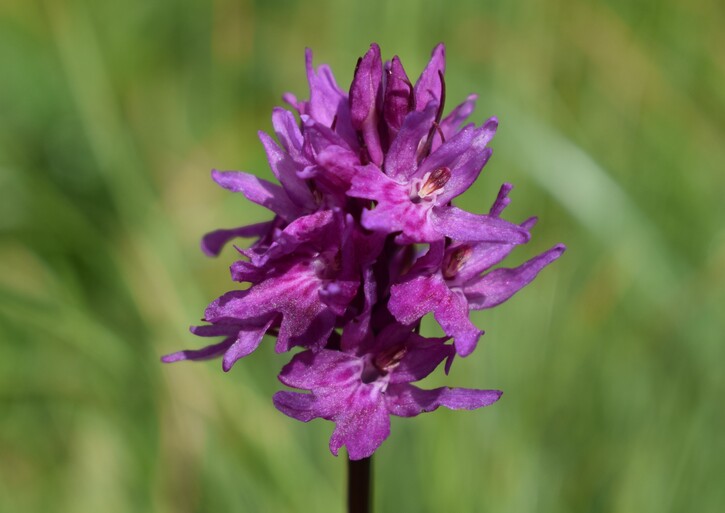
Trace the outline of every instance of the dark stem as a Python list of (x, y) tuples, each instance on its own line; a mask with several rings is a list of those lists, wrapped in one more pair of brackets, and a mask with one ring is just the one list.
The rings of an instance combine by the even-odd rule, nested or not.
[(371, 509), (372, 497), (371, 463), (372, 457), (359, 460), (348, 460), (348, 513), (370, 513)]

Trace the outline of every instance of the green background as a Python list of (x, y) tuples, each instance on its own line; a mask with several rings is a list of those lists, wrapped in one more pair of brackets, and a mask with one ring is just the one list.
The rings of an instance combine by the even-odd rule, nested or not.
[(305, 425), (279, 414), (271, 404), (277, 372), (290, 355), (275, 355), (269, 342), (225, 375), (219, 361), (162, 366), (161, 354), (202, 343), (187, 332), (208, 302), (232, 287), (227, 270), (233, 249), (214, 260), (202, 256), (197, 241), (206, 230), (263, 220), (268, 214), (212, 184), (209, 169), (242, 169), (270, 177), (256, 130), (271, 130), (269, 114), (286, 90), (307, 98), (302, 49), (313, 47), (316, 63), (329, 62), (344, 88), (360, 55), (376, 40), (387, 57), (399, 54), (411, 76), (417, 76), (437, 41), (447, 42), (449, 108), (471, 92), (479, 93), (476, 123), (495, 113), (501, 121), (492, 161), (460, 204), (478, 211), (486, 209), (504, 180), (516, 184), (508, 219), (541, 216), (532, 241), (509, 257), (512, 266), (561, 241), (569, 251), (516, 298), (473, 319), (487, 331), (476, 354), (456, 362), (449, 378), (437, 373), (426, 383), (501, 389), (506, 393), (496, 406), (473, 412), (438, 411), (415, 419), (393, 419), (393, 432), (375, 456), (376, 509), (380, 512), (720, 512), (725, 502), (724, 330), (725, 319), (725, 11), (719, 0), (576, 2), (409, 1), (145, 1), (3, 0), (0, 4), (0, 512), (341, 512), (345, 461), (326, 450), (332, 424), (321, 420)]

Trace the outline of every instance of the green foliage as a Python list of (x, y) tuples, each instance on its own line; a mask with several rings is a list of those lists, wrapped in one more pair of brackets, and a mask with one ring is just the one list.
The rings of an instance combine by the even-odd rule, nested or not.
[(3, 0), (0, 9), (0, 512), (278, 512), (341, 511), (345, 460), (332, 457), (325, 447), (332, 425), (319, 421), (304, 426), (274, 411), (271, 400), (285, 356), (275, 355), (269, 344), (224, 375), (220, 362), (161, 366), (160, 354), (201, 343), (185, 330), (198, 319), (206, 303), (230, 287), (226, 271), (232, 249), (216, 261), (203, 258), (196, 246), (203, 231), (261, 220), (266, 214), (218, 188), (208, 178), (211, 167), (269, 173), (256, 130), (270, 130), (269, 113), (285, 90), (306, 96), (302, 48), (312, 46), (318, 62), (330, 62), (341, 84), (349, 83), (355, 61), (374, 39), (387, 55), (398, 52), (411, 75), (417, 75), (435, 42), (448, 43), (448, 102), (479, 92), (477, 122), (494, 113), (502, 120), (492, 161), (464, 202), (478, 212), (490, 203), (503, 180), (515, 183), (510, 219), (541, 215), (532, 243), (511, 255), (518, 262), (560, 241), (569, 245), (568, 253), (511, 302), (474, 320), (487, 331), (479, 350), (430, 383), (504, 389), (505, 396), (496, 406), (473, 413), (439, 411), (415, 420), (397, 419), (375, 462), (376, 507), (378, 512), (718, 512), (725, 502), (725, 416), (722, 409), (725, 318), (725, 202), (725, 88), (725, 13), (718, 1), (594, 2), (398, 2), (201, 0), (142, 2), (45, 1)]

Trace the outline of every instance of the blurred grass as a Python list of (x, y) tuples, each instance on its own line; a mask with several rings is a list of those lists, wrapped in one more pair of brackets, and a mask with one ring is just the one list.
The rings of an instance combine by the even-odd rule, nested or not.
[(259, 1), (106, 2), (5, 0), (0, 6), (0, 406), (0, 512), (340, 511), (345, 463), (326, 452), (330, 423), (299, 424), (275, 412), (269, 397), (279, 387), (274, 376), (287, 357), (260, 350), (224, 375), (218, 362), (165, 367), (157, 363), (159, 354), (198, 343), (186, 330), (210, 300), (231, 287), (225, 270), (233, 254), (207, 261), (196, 248), (203, 231), (263, 219), (265, 213), (216, 188), (207, 177), (210, 168), (247, 169), (270, 177), (255, 131), (270, 128), (269, 113), (285, 90), (306, 96), (302, 48), (313, 47), (317, 62), (330, 62), (341, 84), (349, 83), (355, 60), (374, 39), (388, 56), (398, 52), (412, 76), (421, 69), (436, 41), (448, 43), (448, 101), (480, 93), (476, 122), (494, 113), (502, 120), (492, 162), (463, 204), (482, 211), (503, 181), (516, 183), (510, 218), (540, 215), (533, 242), (510, 258), (520, 261), (560, 240), (570, 246), (566, 256), (511, 302), (476, 319), (487, 332), (476, 355), (457, 362), (450, 377), (435, 376), (430, 382), (503, 389), (507, 393), (497, 406), (473, 414), (441, 411), (413, 420), (395, 419), (392, 435), (375, 458), (377, 511), (719, 512), (725, 502), (724, 380), (725, 242), (723, 194), (725, 161), (725, 11), (719, 2), (486, 2), (426, 3)]

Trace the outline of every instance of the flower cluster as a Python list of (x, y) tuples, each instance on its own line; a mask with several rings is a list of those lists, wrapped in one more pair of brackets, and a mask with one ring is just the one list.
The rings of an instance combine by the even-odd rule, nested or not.
[[(223, 337), (222, 341), (197, 350), (186, 350), (163, 357), (164, 362), (222, 357), (224, 371), (257, 348), (265, 334), (276, 336), (276, 352), (302, 347), (278, 375), (283, 384), (307, 392), (279, 391), (273, 402), (282, 413), (304, 422), (320, 417), (336, 423), (329, 447), (334, 455), (344, 445), (351, 459), (370, 457), (390, 433), (390, 415), (410, 417), (444, 406), (453, 409), (475, 409), (497, 402), (501, 391), (442, 387), (426, 391), (411, 384), (426, 377), (444, 361), (447, 373), (455, 355), (468, 356), (483, 333), (469, 320), (469, 311), (491, 308), (508, 299), (565, 251), (560, 244), (517, 267), (492, 269), (518, 245), (528, 242), (535, 217), (517, 225), (501, 218), (512, 185), (504, 184), (488, 213), (471, 213), (454, 206), (453, 200), (472, 185), (493, 152), (488, 145), (497, 130), (496, 117), (479, 126), (464, 123), (474, 108), (476, 96), (471, 96), (445, 116), (444, 47), (440, 44), (414, 86), (397, 57), (384, 63), (375, 43), (358, 62), (349, 94), (339, 88), (328, 66), (313, 67), (311, 52), (305, 53), (311, 99), (299, 102), (291, 93), (283, 97), (296, 113), (276, 107), (271, 118), (277, 141), (263, 132), (259, 134), (278, 184), (238, 171), (212, 171), (212, 177), (219, 185), (269, 209), (275, 216), (268, 222), (211, 232), (202, 239), (202, 250), (216, 256), (228, 241), (240, 237), (256, 239), (249, 249), (237, 249), (242, 258), (231, 266), (232, 280), (250, 285), (224, 294), (209, 305), (203, 318), (209, 324), (191, 328), (201, 337)], [(419, 334), (421, 318), (431, 312), (448, 337), (427, 339)]]

